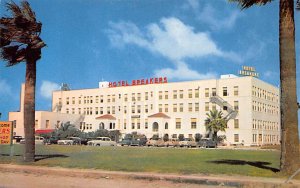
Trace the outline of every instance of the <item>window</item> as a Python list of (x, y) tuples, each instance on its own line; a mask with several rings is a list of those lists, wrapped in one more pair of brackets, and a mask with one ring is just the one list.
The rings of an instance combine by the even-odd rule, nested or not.
[(148, 105), (145, 105), (145, 113), (148, 113)]
[(183, 112), (183, 107), (184, 109), (183, 104), (184, 103), (180, 103), (179, 110), (181, 112)]
[(173, 99), (177, 99), (177, 90), (173, 90)]
[(132, 93), (132, 101), (135, 101), (135, 93)]
[(188, 103), (188, 111), (191, 112), (192, 112), (193, 107), (192, 109), (192, 103)]
[(163, 96), (162, 98), (162, 91), (159, 91), (159, 100), (162, 100)]
[(137, 105), (137, 113), (141, 113), (141, 105)]
[(234, 101), (234, 110), (237, 111), (239, 110), (239, 105), (238, 101)]
[(101, 95), (100, 98), (100, 102), (103, 103), (103, 95)]
[(148, 119), (145, 119), (145, 129), (148, 129)]
[(168, 104), (165, 104), (165, 112), (168, 112)]
[(98, 103), (99, 103), (99, 96), (96, 96), (95, 98), (95, 102)]
[(135, 106), (133, 104), (131, 108), (132, 110), (133, 115), (135, 112)]
[(128, 100), (128, 95), (126, 94), (124, 94), (124, 101), (127, 102)]
[(180, 90), (179, 93), (179, 98), (182, 99), (183, 99), (183, 90)]
[(168, 91), (165, 91), (165, 99), (168, 99)]
[(56, 128), (59, 128), (60, 126), (60, 121), (57, 121), (56, 126)]
[(238, 96), (239, 94), (239, 90), (238, 86), (234, 86), (234, 96)]
[(228, 108), (227, 105), (224, 105), (223, 108), (224, 111), (227, 111)]
[(135, 124), (134, 120), (132, 120), (132, 124), (131, 129), (135, 129)]
[(115, 95), (112, 95), (112, 102), (115, 102)]
[(213, 102), (212, 105), (212, 110), (216, 110), (216, 103)]
[(212, 88), (212, 96), (216, 96), (216, 88)]
[(228, 96), (228, 94), (227, 87), (223, 87), (223, 96)]
[(195, 112), (198, 112), (199, 110), (199, 103), (195, 103)]
[(168, 129), (168, 123), (166, 121), (165, 125), (165, 129)]
[(95, 114), (98, 115), (99, 111), (98, 112), (98, 107), (95, 107)]
[(50, 121), (48, 120), (46, 120), (46, 128), (50, 128)]
[(173, 104), (173, 112), (177, 112), (177, 104)]
[(148, 100), (148, 92), (145, 92), (145, 100)]
[(140, 119), (137, 119), (137, 129), (140, 129)]
[(93, 103), (93, 98), (94, 97), (90, 96), (90, 103)]
[(107, 114), (108, 114), (112, 113), (110, 111), (110, 107), (107, 107)]
[(75, 97), (72, 97), (72, 104), (75, 104)]
[(238, 119), (234, 119), (234, 128), (237, 129), (239, 128), (239, 120)]
[(176, 118), (176, 129), (181, 129), (181, 118)]
[(199, 89), (195, 89), (195, 98), (199, 98)]
[(162, 112), (162, 104), (159, 104), (159, 112)]
[(124, 114), (128, 113), (127, 112), (127, 106), (124, 106)]
[(197, 119), (195, 118), (191, 118), (191, 129), (196, 129), (197, 127)]
[(209, 88), (205, 88), (205, 97), (209, 97)]
[(67, 97), (66, 100), (66, 105), (69, 105), (69, 97)]
[(205, 102), (205, 111), (209, 111), (209, 102)]
[(111, 98), (110, 95), (107, 95), (107, 102), (110, 103), (111, 102)]
[(69, 108), (66, 108), (66, 113), (69, 114)]
[(141, 93), (137, 93), (137, 101), (141, 101)]
[(192, 89), (189, 89), (188, 92), (188, 98), (192, 98), (193, 97), (192, 93)]
[(234, 142), (239, 142), (239, 134), (234, 134)]
[(124, 123), (123, 126), (124, 124), (124, 129), (128, 128), (126, 126), (126, 119), (124, 119)]
[(103, 114), (103, 107), (100, 107), (100, 114)]
[(158, 132), (158, 123), (156, 122), (153, 123), (152, 131), (154, 132)]
[(75, 108), (72, 108), (72, 114), (75, 114)]

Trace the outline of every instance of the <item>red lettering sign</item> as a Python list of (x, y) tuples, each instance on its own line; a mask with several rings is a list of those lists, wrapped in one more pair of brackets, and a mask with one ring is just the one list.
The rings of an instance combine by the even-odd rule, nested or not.
[(123, 81), (113, 82), (109, 82), (109, 87), (113, 87), (128, 86), (144, 85), (153, 84), (159, 84), (168, 83), (167, 78), (168, 77), (161, 77), (157, 78), (150, 78), (142, 79), (132, 80), (130, 85), (129, 83), (128, 85), (128, 81), (124, 81), (122, 80)]

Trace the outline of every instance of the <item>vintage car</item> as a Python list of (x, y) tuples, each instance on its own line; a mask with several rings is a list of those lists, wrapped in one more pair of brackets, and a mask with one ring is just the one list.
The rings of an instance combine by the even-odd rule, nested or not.
[(108, 137), (98, 137), (93, 140), (87, 142), (87, 145), (92, 146), (115, 146), (118, 144), (114, 141), (113, 141)]
[(146, 143), (146, 146), (149, 146), (162, 147), (164, 146), (164, 142), (163, 139), (159, 138), (160, 139), (154, 139), (150, 138)]
[(217, 142), (212, 140), (213, 139), (208, 138), (204, 138), (202, 139), (198, 142), (198, 146), (200, 147), (209, 148), (216, 148), (217, 146)]
[(80, 145), (81, 143), (81, 139), (78, 137), (68, 137), (68, 138), (60, 140), (57, 141), (57, 144), (60, 145), (78, 145), (76, 144)]
[(179, 141), (179, 146), (182, 147), (197, 147), (197, 143), (191, 138), (186, 138), (182, 141)]
[(178, 147), (179, 145), (179, 140), (174, 138), (172, 138), (170, 139), (163, 144), (167, 147)]
[(145, 146), (147, 141), (147, 139), (145, 138), (134, 138), (131, 140), (131, 144), (129, 145), (134, 146)]
[[(35, 143), (36, 145), (40, 144), (44, 144), (45, 142), (45, 141), (44, 137), (36, 136), (35, 137)], [(25, 138), (20, 140), (20, 144), (25, 144)]]

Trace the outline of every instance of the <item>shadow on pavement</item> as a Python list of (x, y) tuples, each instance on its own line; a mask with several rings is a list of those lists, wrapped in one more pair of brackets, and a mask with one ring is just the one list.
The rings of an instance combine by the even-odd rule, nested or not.
[(51, 158), (65, 158), (69, 157), (69, 156), (58, 154), (51, 154), (49, 155), (35, 155), (35, 161), (38, 161)]
[(272, 164), (268, 162), (256, 161), (252, 161), (236, 160), (229, 160), (224, 159), (222, 160), (210, 161), (211, 163), (220, 164), (238, 165), (248, 165), (263, 169), (270, 170), (273, 172), (279, 172), (279, 169), (267, 166), (268, 165)]

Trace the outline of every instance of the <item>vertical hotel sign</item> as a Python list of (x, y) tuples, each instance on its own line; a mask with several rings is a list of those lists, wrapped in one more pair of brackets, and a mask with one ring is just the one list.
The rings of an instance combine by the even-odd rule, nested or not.
[(11, 144), (12, 142), (12, 122), (1, 122), (0, 120), (0, 144)]

